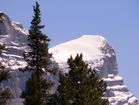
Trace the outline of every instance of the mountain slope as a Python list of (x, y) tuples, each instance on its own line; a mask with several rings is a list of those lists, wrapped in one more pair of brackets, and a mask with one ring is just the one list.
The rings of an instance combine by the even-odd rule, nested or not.
[(6, 14), (2, 12), (0, 12), (0, 44), (4, 44), (5, 45), (5, 49), (2, 54), (2, 58), (1, 56), (0, 61), (2, 61), (3, 65), (7, 66), (6, 67), (6, 69), (10, 70), (11, 78), (7, 81), (5, 81), (2, 85), (1, 83), (1, 87), (10, 87), (13, 95), (12, 104), (13, 105), (22, 105), (22, 99), (19, 98), (23, 89), (24, 89), (26, 78), (27, 80), (28, 74), (24, 73), (18, 71), (18, 68), (21, 68), (25, 66), (26, 64), (26, 63), (23, 59), (23, 54), (24, 52), (29, 50), (29, 47), (27, 45), (27, 39), (26, 37), (28, 33), (23, 27), (22, 25), (16, 22), (12, 22)]
[[(103, 37), (99, 36), (87, 35), (85, 35), (79, 38), (56, 46), (50, 49), (50, 52), (52, 52), (55, 60), (57, 61), (59, 65), (63, 70), (63, 72), (67, 72), (67, 66), (66, 62), (67, 58), (69, 58), (71, 54), (74, 56), (78, 53), (83, 53), (84, 57), (84, 60), (89, 63), (89, 66), (96, 69), (98, 72), (101, 78), (102, 78), (106, 81), (108, 85), (107, 90), (107, 95), (111, 104), (112, 105), (139, 105), (139, 103), (132, 93), (130, 93), (125, 85), (124, 86), (123, 80), (119, 75), (118, 70), (115, 53), (114, 49), (113, 49)], [(0, 12), (0, 43), (5, 44), (5, 49), (2, 54), (2, 56), (0, 59), (7, 69), (9, 69), (11, 74), (12, 78), (6, 82), (6, 81), (0, 86), (2, 87), (7, 86), (11, 88), (13, 94), (13, 98), (11, 104), (12, 105), (22, 105), (22, 100), (20, 97), (21, 93), (25, 86), (25, 82), (29, 76), (29, 74), (27, 73), (23, 73), (18, 71), (18, 68), (23, 68), (26, 64), (22, 56), (24, 52), (29, 50), (29, 48), (27, 45), (27, 36), (28, 32), (24, 29), (22, 25), (16, 22), (12, 22), (6, 14), (2, 12)]]
[(116, 60), (116, 57), (114, 49), (110, 46), (104, 37), (96, 35), (84, 35), (79, 38), (72, 40), (68, 42), (63, 43), (53, 47), (49, 50), (53, 53), (53, 56), (58, 63), (61, 69), (63, 69), (65, 73), (68, 69), (67, 68), (66, 60), (72, 55), (74, 56), (78, 53), (82, 53), (85, 61), (89, 64), (89, 67), (96, 69), (101, 78), (105, 80), (106, 81), (108, 86), (107, 88), (107, 92), (106, 96), (108, 97), (111, 104), (112, 105), (139, 105), (139, 102), (131, 92), (129, 92), (129, 91), (125, 85), (124, 85), (122, 77), (121, 78), (118, 72), (118, 68)]

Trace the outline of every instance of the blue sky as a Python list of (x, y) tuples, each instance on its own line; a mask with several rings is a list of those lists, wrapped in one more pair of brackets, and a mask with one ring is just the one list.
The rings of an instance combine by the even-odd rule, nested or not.
[[(119, 68), (119, 73), (124, 79), (125, 84), (127, 85), (130, 91), (134, 93), (135, 96), (139, 98), (139, 81), (138, 83), (139, 77), (139, 34), (139, 0), (38, 0), (41, 6), (42, 14), (42, 23), (46, 25), (45, 29), (43, 30), (52, 40), (49, 46), (53, 46), (60, 43), (76, 38), (84, 34), (98, 34), (104, 36), (108, 41), (114, 47), (116, 51)], [(0, 11), (7, 13), (12, 20), (20, 22), (28, 29), (30, 26), (30, 21), (32, 20), (33, 12), (32, 7), (35, 3), (36, 0), (0, 0)]]

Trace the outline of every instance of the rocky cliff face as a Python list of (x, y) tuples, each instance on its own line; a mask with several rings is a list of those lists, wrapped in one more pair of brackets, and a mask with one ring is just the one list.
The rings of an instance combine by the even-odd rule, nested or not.
[(27, 37), (26, 39), (27, 32), (23, 27), (21, 24), (15, 22), (11, 22), (11, 21), (7, 15), (1, 12), (0, 13), (0, 42), (1, 44), (5, 44), (5, 50), (3, 54), (2, 55), (4, 62), (6, 62), (7, 68), (8, 66), (11, 70), (11, 61), (14, 64), (16, 64), (14, 69), (14, 67), (12, 67), (13, 70), (17, 68), (15, 67), (22, 66), (20, 65), (26, 64), (24, 63), (22, 64), (23, 60), (23, 55), (22, 57), (24, 51), (28, 50), (27, 41)]
[[(21, 68), (25, 66), (26, 64), (26, 63), (23, 59), (23, 52), (27, 51), (29, 49), (27, 45), (27, 39), (26, 37), (28, 32), (25, 30), (21, 24), (14, 22), (11, 21), (7, 15), (1, 12), (0, 13), (0, 44), (4, 44), (5, 46), (5, 50), (3, 52), (1, 58), (0, 56), (0, 60), (6, 67), (6, 69), (10, 70), (11, 77), (12, 78), (7, 81), (6, 81), (0, 86), (2, 87), (7, 86), (5, 87), (10, 87), (13, 95), (12, 105), (21, 105), (23, 104), (19, 104), (23, 101), (19, 98), (24, 87), (26, 79), (28, 76), (29, 75), (18, 71), (18, 68)], [(17, 98), (19, 99), (16, 99)]]
[[(75, 40), (74, 40), (58, 45), (50, 49), (50, 50), (53, 54), (54, 59), (58, 62), (59, 66), (63, 72), (67, 72), (68, 71), (66, 62), (68, 57), (69, 59), (70, 55), (74, 56), (78, 53), (83, 53), (84, 57), (84, 59), (89, 65), (89, 67), (96, 69), (100, 76), (100, 77), (106, 81), (108, 85), (107, 90), (107, 94), (106, 94), (110, 101), (111, 105), (139, 105), (139, 102), (135, 97), (127, 88), (124, 84), (123, 81), (118, 72), (118, 67), (117, 65), (115, 52), (113, 48), (109, 45), (105, 38), (104, 38), (100, 36), (89, 35), (85, 35)], [(12, 77), (8, 82), (4, 82), (1, 86), (6, 86), (10, 87), (13, 93), (13, 99), (11, 103), (11, 105), (22, 105), (22, 99), (19, 98), (22, 90), (24, 89), (26, 79), (28, 78), (29, 74), (26, 74), (18, 71), (18, 68), (23, 68), (26, 64), (26, 63), (23, 59), (23, 52), (27, 51), (30, 49), (27, 45), (27, 41), (26, 36), (28, 33), (23, 27), (22, 25), (16, 22), (12, 22), (7, 15), (1, 12), (0, 13), (0, 42), (1, 44), (5, 44), (5, 49), (2, 54), (2, 56), (0, 59), (6, 67), (6, 68), (10, 70)]]

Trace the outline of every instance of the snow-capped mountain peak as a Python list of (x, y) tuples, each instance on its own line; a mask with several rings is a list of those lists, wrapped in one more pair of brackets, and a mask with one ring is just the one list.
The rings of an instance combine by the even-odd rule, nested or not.
[(127, 88), (124, 84), (122, 77), (119, 75), (118, 71), (118, 67), (116, 59), (116, 55), (114, 50), (111, 46), (106, 40), (105, 38), (99, 35), (84, 35), (78, 38), (61, 44), (57, 45), (50, 49), (50, 53), (51, 51), (53, 54), (54, 59), (58, 62), (59, 66), (63, 72), (67, 72), (68, 69), (66, 61), (70, 56), (71, 54), (74, 58), (75, 57), (77, 53), (82, 53), (83, 55), (84, 60), (90, 65), (88, 66), (94, 69), (97, 70), (98, 73), (100, 77), (104, 79), (107, 83), (107, 91), (106, 95), (109, 99), (111, 105), (139, 105), (139, 101), (135, 97)]
[(85, 35), (81, 36), (81, 37), (70, 41), (63, 44), (61, 44), (54, 46), (51, 50), (50, 48), (50, 52), (53, 52), (53, 55), (57, 62), (61, 62), (64, 61), (64, 63), (71, 54), (73, 55), (71, 56), (75, 56), (78, 53), (83, 53), (84, 60), (88, 60), (86, 61), (100, 58), (104, 55), (103, 54), (101, 50), (101, 48), (103, 48), (107, 43), (107, 42), (104, 37), (97, 35)]

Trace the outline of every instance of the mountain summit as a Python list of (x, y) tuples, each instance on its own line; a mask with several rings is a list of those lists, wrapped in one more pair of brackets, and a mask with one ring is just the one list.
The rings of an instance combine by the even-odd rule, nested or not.
[[(66, 72), (68, 69), (66, 62), (68, 57), (69, 59), (70, 55), (74, 56), (78, 53), (82, 53), (85, 61), (89, 64), (89, 67), (96, 69), (100, 76), (102, 78), (106, 81), (108, 85), (107, 90), (107, 94), (106, 94), (110, 101), (111, 105), (139, 105), (139, 102), (135, 96), (130, 92), (129, 91), (125, 85), (124, 86), (123, 80), (120, 76), (118, 72), (118, 68), (116, 60), (116, 57), (114, 49), (110, 46), (104, 37), (97, 35), (84, 35), (79, 38), (70, 41), (57, 45), (50, 49), (50, 52), (52, 52), (54, 58), (63, 72)], [(0, 43), (5, 44), (5, 51), (3, 51), (2, 56), (0, 59), (7, 69), (9, 69), (12, 77), (9, 81), (2, 84), (2, 86), (7, 86), (11, 88), (13, 94), (13, 98), (11, 104), (12, 105), (22, 105), (22, 99), (20, 99), (21, 92), (23, 91), (25, 86), (25, 82), (27, 79), (29, 75), (18, 71), (18, 68), (24, 67), (26, 64), (22, 56), (24, 52), (29, 50), (29, 48), (27, 45), (27, 37), (26, 37), (28, 33), (23, 27), (20, 23), (15, 22), (11, 21), (9, 17), (4, 13), (0, 11)]]
[[(101, 36), (85, 35), (81, 36), (80, 38), (67, 42), (55, 46), (51, 49), (49, 50), (53, 52), (53, 55), (56, 60), (56, 61), (60, 62), (61, 61), (66, 61), (69, 56), (70, 58), (71, 53), (74, 56), (76, 56), (77, 53), (83, 53), (84, 59), (85, 60), (89, 61), (95, 59), (101, 58), (103, 55), (103, 54), (100, 49), (104, 47), (103, 46), (108, 42)], [(62, 55), (62, 56), (59, 55), (63, 54)], [(64, 48), (64, 52), (63, 50)]]
[(89, 64), (89, 67), (91, 67), (97, 71), (100, 77), (106, 81), (108, 86), (107, 87), (107, 93), (106, 95), (109, 99), (111, 105), (139, 105), (139, 101), (135, 97), (127, 88), (124, 84), (122, 77), (119, 75), (118, 71), (118, 67), (116, 59), (116, 55), (114, 49), (109, 44), (104, 37), (97, 35), (83, 35), (81, 37), (67, 42), (57, 45), (50, 49), (50, 50), (53, 54), (54, 59), (58, 62), (60, 68), (66, 72), (67, 70), (67, 66), (66, 61), (72, 54), (73, 58), (78, 53), (82, 53), (85, 61)]

